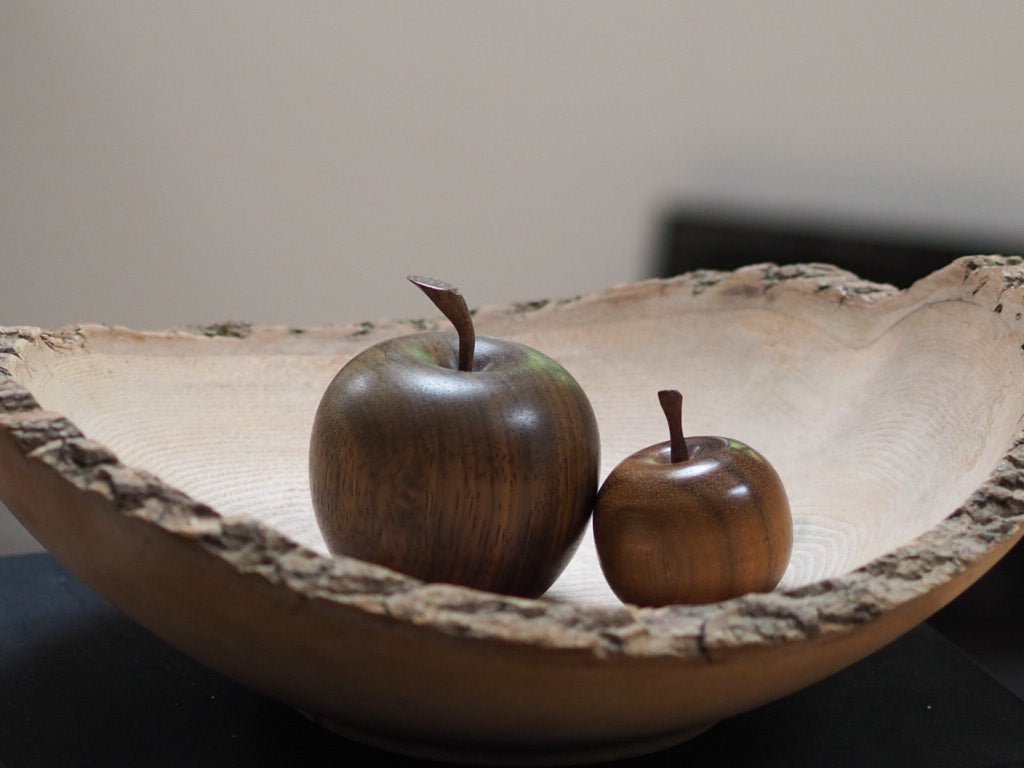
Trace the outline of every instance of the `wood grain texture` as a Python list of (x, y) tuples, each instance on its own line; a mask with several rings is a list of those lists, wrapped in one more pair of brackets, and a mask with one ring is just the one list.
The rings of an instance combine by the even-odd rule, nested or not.
[(88, 326), (56, 332), (19, 328), (0, 331), (0, 497), (39, 541), (107, 598), (178, 647), (241, 681), (372, 739), (382, 734), (405, 750), (430, 749), (495, 761), (551, 760), (639, 751), (804, 686), (866, 655), (923, 619), (968, 586), (1021, 537), (1024, 511), (1024, 259), (988, 256), (963, 258), (904, 292), (864, 282), (827, 265), (755, 266), (732, 273), (702, 272), (620, 287), (582, 299), (479, 309), (478, 331), (542, 348), (571, 371), (589, 395), (602, 433), (602, 478), (635, 448), (662, 439), (663, 421), (648, 405), (651, 390), (669, 384), (687, 392), (689, 433), (730, 435), (758, 447), (785, 481), (794, 517), (794, 553), (778, 590), (708, 605), (643, 609), (621, 605), (604, 585), (589, 536), (545, 599), (529, 600), (418, 580), (350, 557), (330, 557), (312, 517), (306, 468), (309, 431), (319, 397), (344, 362), (378, 340), (440, 327), (444, 321), (376, 322), (317, 329), (259, 328), (229, 336), (182, 331), (152, 333)]
[(587, 526), (596, 495), (600, 448), (597, 423), (585, 392), (564, 368), (534, 349), (494, 338), (477, 338), (474, 370), (459, 370), (460, 340), (455, 334), (419, 333), (379, 342), (348, 361), (332, 380), (317, 408), (310, 443), (310, 478), (313, 506), (319, 526), (331, 551), (385, 565), (424, 580), (451, 583), (535, 598), (547, 591), (572, 557)]
[(793, 525), (787, 496), (779, 476), (762, 455), (736, 440), (711, 436), (685, 437), (686, 453), (673, 459), (674, 441), (643, 448), (619, 463), (602, 484), (594, 512), (593, 529), (601, 569), (614, 593), (624, 602), (647, 606), (719, 602), (753, 592), (768, 592), (777, 586), (788, 565), (793, 542)]

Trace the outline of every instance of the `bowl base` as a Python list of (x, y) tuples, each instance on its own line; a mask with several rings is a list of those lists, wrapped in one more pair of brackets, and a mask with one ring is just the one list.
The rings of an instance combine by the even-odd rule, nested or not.
[(704, 724), (674, 732), (624, 741), (588, 746), (568, 746), (563, 748), (533, 747), (526, 746), (489, 749), (481, 746), (412, 741), (386, 736), (354, 726), (340, 723), (300, 710), (303, 715), (319, 725), (346, 739), (390, 752), (418, 759), (457, 764), (503, 766), (560, 766), (607, 762), (635, 757), (660, 751), (682, 743), (710, 729), (715, 723)]

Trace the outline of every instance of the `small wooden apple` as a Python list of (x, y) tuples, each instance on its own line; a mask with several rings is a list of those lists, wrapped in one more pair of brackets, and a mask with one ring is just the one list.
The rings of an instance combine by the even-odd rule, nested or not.
[(325, 391), (315, 416), (310, 445), (310, 477), (313, 505), (320, 528), (330, 551), (382, 564), (424, 580), (454, 583), (512, 595), (537, 596), (548, 590), (574, 553), (589, 521), (597, 489), (600, 450), (597, 421), (581, 386), (559, 363), (530, 347), (509, 341), (476, 336), (468, 306), (456, 287), (430, 278), (410, 277), (452, 322), (458, 333), (421, 333), (386, 340), (361, 352), (345, 364)]
[(658, 395), (669, 426), (670, 441), (649, 446), (626, 458), (612, 471), (600, 489), (594, 513), (594, 534), (600, 565), (612, 590), (624, 602), (647, 606), (716, 602), (750, 592), (771, 591), (778, 583), (787, 567), (792, 548), (793, 528), (788, 499), (779, 475), (761, 454), (739, 441), (714, 436), (684, 437), (682, 427), (682, 397), (677, 390), (663, 390)]

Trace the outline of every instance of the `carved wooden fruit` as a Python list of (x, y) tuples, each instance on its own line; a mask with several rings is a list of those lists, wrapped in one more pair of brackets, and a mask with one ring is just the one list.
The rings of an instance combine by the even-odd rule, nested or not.
[(422, 278), (410, 278), (435, 300), (459, 333), (421, 333), (388, 339), (365, 350), (346, 363), (327, 388), (315, 415), (310, 446), (310, 479), (313, 503), (320, 529), (332, 552), (378, 563), (425, 580), (452, 583), (520, 596), (539, 597), (554, 583), (577, 548), (591, 514), (597, 489), (600, 443), (594, 413), (581, 387), (561, 365), (535, 349), (512, 342), (475, 336), (469, 311), (459, 292), (448, 284)]
[(603, 475), (639, 446), (659, 441), (665, 427), (644, 386), (669, 382), (688, 393), (689, 432), (736, 435), (765, 453), (785, 480), (794, 519), (793, 554), (778, 590), (703, 606), (624, 607), (605, 585), (590, 535), (545, 599), (522, 599), (417, 580), (351, 557), (331, 557), (313, 518), (307, 480), (309, 431), (319, 397), (345, 361), (378, 341), (423, 329), (421, 322), (306, 329), (238, 327), (157, 333), (93, 326), (48, 333), (27, 328), (0, 331), (0, 498), (59, 560), (144, 625), (205, 663), (362, 738), (406, 751), (478, 761), (579, 761), (635, 753), (678, 741), (702, 726), (789, 693), (862, 658), (923, 620), (973, 582), (1022, 536), (1024, 497), (1024, 259), (975, 256), (960, 260), (901, 293), (826, 266), (757, 266), (730, 273), (702, 272), (621, 287), (579, 300), (479, 310), (477, 331), (542, 349), (569, 369), (587, 393), (601, 427)]
[(768, 592), (778, 585), (788, 565), (793, 539), (791, 511), (781, 478), (765, 457), (747, 445), (732, 439), (714, 436), (684, 437), (681, 418), (682, 397), (677, 390), (663, 390), (658, 395), (669, 424), (671, 440), (642, 448), (614, 467), (600, 489), (594, 513), (594, 535), (601, 568), (613, 591), (624, 602), (649, 606), (716, 602), (752, 592)]

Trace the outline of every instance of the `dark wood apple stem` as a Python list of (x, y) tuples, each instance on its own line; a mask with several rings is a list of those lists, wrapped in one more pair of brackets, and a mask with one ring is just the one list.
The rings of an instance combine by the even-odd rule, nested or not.
[(456, 286), (433, 278), (411, 275), (407, 278), (423, 291), (427, 296), (452, 324), (457, 332), (459, 341), (459, 355), (458, 370), (463, 371), (472, 371), (475, 348), (475, 331), (470, 311), (464, 298)]
[(688, 460), (689, 456), (682, 426), (682, 394), (677, 390), (660, 390), (658, 395), (661, 406), (667, 420), (670, 434), (670, 452), (671, 462), (676, 463)]

